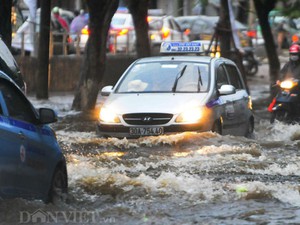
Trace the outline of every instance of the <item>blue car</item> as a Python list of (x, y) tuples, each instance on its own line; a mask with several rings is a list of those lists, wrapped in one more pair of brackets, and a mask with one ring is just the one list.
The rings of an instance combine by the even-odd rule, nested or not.
[(47, 124), (52, 123), (57, 121), (56, 113), (52, 109), (42, 108), (36, 110), (21, 90), (12, 79), (0, 70), (0, 198), (8, 198), (21, 197), (27, 199), (41, 199), (48, 203), (58, 198), (63, 198), (67, 196), (68, 182), (66, 164), (65, 158), (59, 146), (54, 132)]

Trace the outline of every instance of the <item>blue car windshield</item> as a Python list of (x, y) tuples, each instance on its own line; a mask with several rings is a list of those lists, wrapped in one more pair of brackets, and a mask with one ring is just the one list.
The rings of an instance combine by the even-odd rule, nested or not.
[(126, 93), (137, 92), (141, 93), (146, 92), (164, 92), (168, 93), (175, 92), (185, 92), (190, 93), (207, 92), (209, 85), (209, 64), (205, 63), (193, 62), (149, 62), (147, 63), (138, 63), (133, 66), (126, 74), (122, 79), (117, 88), (115, 93)]

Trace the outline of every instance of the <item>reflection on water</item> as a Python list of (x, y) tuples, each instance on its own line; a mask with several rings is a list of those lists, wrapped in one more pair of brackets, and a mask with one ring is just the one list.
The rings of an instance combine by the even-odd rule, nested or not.
[(265, 119), (257, 120), (255, 135), (256, 139), (248, 139), (243, 137), (223, 136), (210, 132), (202, 133), (185, 133), (167, 136), (153, 137), (146, 137), (132, 140), (111, 138), (105, 139), (96, 136), (93, 121), (86, 122), (78, 132), (78, 128), (83, 124), (73, 124), (72, 128), (68, 123), (79, 121), (80, 115), (74, 114), (66, 118), (62, 118), (55, 127), (57, 131), (57, 137), (68, 161), (69, 185), (69, 200), (65, 203), (61, 202), (46, 205), (39, 201), (29, 201), (18, 199), (0, 201), (0, 217), (4, 224), (18, 224), (21, 219), (28, 224), (35, 224), (31, 217), (37, 210), (49, 216), (46, 224), (173, 224), (300, 224), (300, 202), (299, 187), (300, 163), (298, 150), (300, 145), (300, 125), (286, 125), (279, 123), (272, 125)]

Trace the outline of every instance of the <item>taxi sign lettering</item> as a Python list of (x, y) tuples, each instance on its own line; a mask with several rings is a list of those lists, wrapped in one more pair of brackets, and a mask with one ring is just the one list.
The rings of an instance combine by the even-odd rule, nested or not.
[(161, 45), (160, 53), (202, 53), (203, 51), (203, 46), (201, 42), (163, 42)]

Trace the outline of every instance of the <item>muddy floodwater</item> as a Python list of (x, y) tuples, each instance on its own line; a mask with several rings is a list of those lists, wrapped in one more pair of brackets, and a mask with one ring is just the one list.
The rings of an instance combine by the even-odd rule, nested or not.
[(299, 184), (300, 172), (300, 125), (287, 125), (277, 122), (271, 126), (269, 122), (269, 115), (266, 109), (268, 102), (265, 98), (268, 94), (268, 85), (263, 76), (258, 75), (249, 81), (250, 90), (253, 98), (255, 118), (255, 139), (231, 136), (221, 136), (211, 132), (199, 133), (183, 133), (169, 136), (147, 137), (133, 140), (112, 138), (106, 139), (97, 137), (95, 133), (95, 116), (69, 111), (73, 95), (53, 96), (47, 101), (39, 101), (31, 98), (36, 107), (51, 106), (59, 112), (59, 122), (53, 125), (60, 144), (67, 158), (69, 181), (69, 194), (66, 202), (56, 202), (52, 204), (45, 204), (40, 201), (29, 201), (21, 199), (0, 200), (0, 224), (120, 224), (124, 225), (141, 224), (235, 224), (239, 225), (262, 224), (300, 224), (300, 188)]

